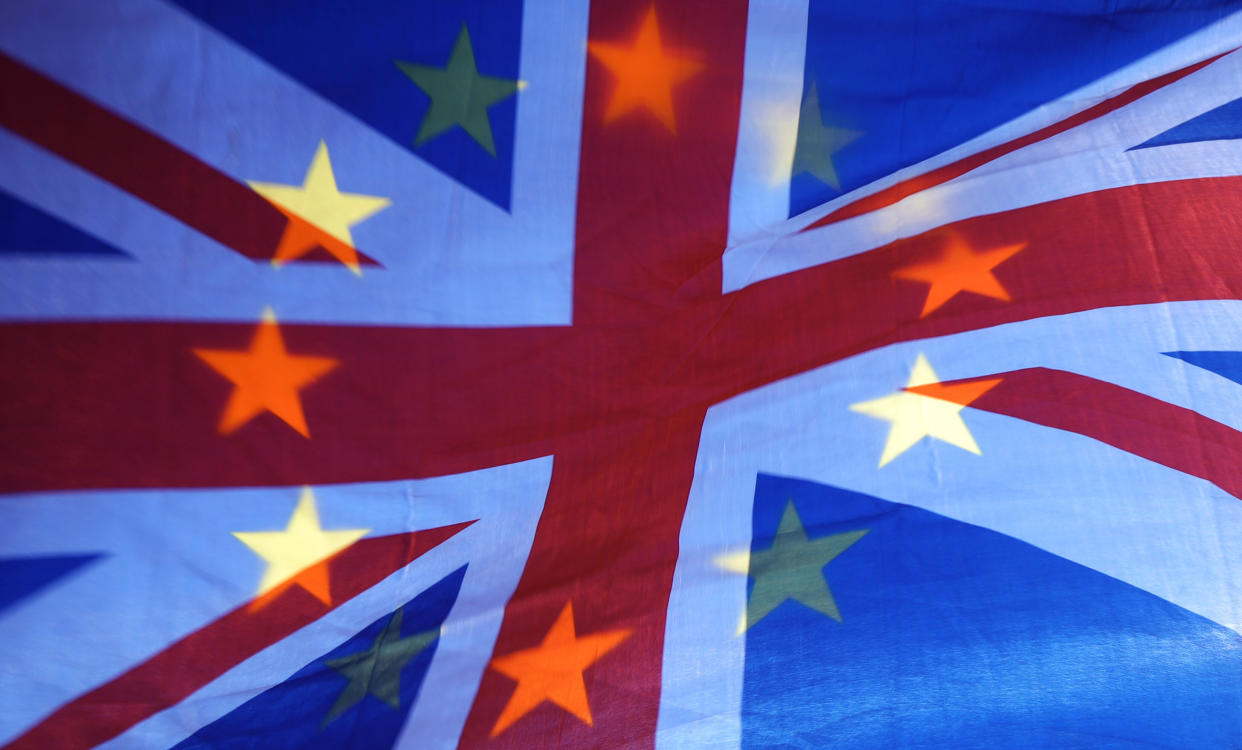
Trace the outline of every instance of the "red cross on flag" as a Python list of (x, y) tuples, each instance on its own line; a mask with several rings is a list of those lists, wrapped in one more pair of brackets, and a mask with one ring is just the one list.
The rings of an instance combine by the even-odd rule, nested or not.
[(992, 5), (824, 0), (620, 0), (585, 3), (212, 0), (15, 1), (0, 10), (0, 656), (2, 747), (334, 748), (1233, 747), (1242, 745), (1242, 191), (1242, 13), (1228, 3), (1121, 0), (1104, 8), (1069, 0)]

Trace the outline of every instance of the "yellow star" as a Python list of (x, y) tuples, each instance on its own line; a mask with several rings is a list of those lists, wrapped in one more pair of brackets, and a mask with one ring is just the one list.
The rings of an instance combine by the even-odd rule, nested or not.
[[(730, 572), (742, 575), (749, 575), (751, 558), (751, 550), (747, 547), (738, 551), (722, 553), (716, 556), (713, 561), (719, 567)], [(744, 608), (740, 615), (735, 631), (736, 636), (744, 635), (749, 626), (746, 608)]]
[(797, 105), (773, 101), (769, 101), (757, 106), (756, 120), (765, 140), (768, 183), (772, 187), (788, 185), (793, 174), (792, 169), (797, 143), (797, 135), (799, 120), (799, 109)]
[(326, 604), (331, 604), (328, 568), (323, 563), (329, 558), (348, 547), (367, 533), (370, 529), (351, 529), (325, 530), (321, 527), (312, 490), (307, 486), (302, 492), (299, 501), (285, 529), (278, 531), (232, 532), (237, 538), (268, 563), (256, 596), (267, 602), (272, 597), (262, 598), (270, 592), (279, 593), (289, 586), (297, 584)]
[(940, 383), (939, 379), (924, 355), (920, 354), (909, 377), (905, 390), (883, 397), (850, 405), (851, 410), (889, 421), (891, 425), (879, 466), (883, 467), (925, 437), (933, 437), (979, 455), (979, 448), (960, 415), (961, 410), (972, 401), (1000, 380), (988, 381), (975, 385), (973, 397), (965, 398), (959, 393), (957, 402), (913, 392), (908, 389)]
[(301, 186), (249, 181), (250, 186), (289, 217), (289, 223), (273, 258), (274, 266), (305, 255), (317, 246), (321, 246), (357, 274), (361, 273), (350, 227), (392, 204), (388, 198), (370, 195), (339, 192), (326, 145), (321, 141)]

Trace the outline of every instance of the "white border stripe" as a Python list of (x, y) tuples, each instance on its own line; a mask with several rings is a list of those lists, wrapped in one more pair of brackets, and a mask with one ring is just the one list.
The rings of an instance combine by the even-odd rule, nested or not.
[[(835, 209), (907, 179), (1058, 122), (1136, 84), (1242, 46), (1242, 10), (1131, 65), (957, 147), (787, 220), (788, 183), (784, 187), (784, 202), (764, 197), (758, 186), (762, 171), (755, 164), (771, 163), (769, 133), (750, 119), (761, 116), (759, 107), (743, 108), (731, 208), (730, 246), (723, 258), (723, 290), (727, 293), (757, 281), (851, 255), (951, 221), (1110, 187), (1147, 182), (1240, 173), (1234, 150), (1227, 145), (1187, 144), (1175, 157), (1124, 151), (1145, 139), (1239, 95), (1237, 53), (1112, 114), (1006, 156), (946, 184), (924, 191), (895, 205), (804, 234), (798, 232)], [(745, 86), (759, 88), (774, 85), (783, 94), (796, 83), (800, 92), (803, 65), (762, 50), (775, 39), (749, 38)], [(1042, 171), (1019, 172), (1022, 167), (1049, 160), (1064, 160)], [(982, 175), (1009, 174), (1006, 182), (983, 181)], [(764, 94), (744, 91), (744, 100), (758, 101)]]

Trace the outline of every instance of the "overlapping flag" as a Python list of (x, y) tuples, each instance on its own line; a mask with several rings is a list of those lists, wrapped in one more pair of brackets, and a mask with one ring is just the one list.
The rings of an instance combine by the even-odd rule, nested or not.
[(801, 0), (411, 1), (40, 0), (0, 6), (0, 726), (3, 748), (1242, 748), (1242, 9), (1238, 2)]

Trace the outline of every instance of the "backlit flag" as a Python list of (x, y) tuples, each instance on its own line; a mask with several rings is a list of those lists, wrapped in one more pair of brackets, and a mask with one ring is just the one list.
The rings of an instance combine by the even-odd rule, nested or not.
[(1242, 55), (1242, 8), (1235, 2), (1036, 0), (997, 3), (813, 0), (417, 1), (21, 0), (0, 6), (0, 663), (0, 746), (11, 748), (1209, 748), (1242, 747)]

